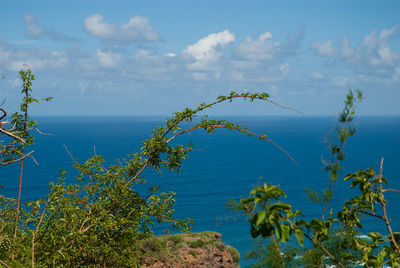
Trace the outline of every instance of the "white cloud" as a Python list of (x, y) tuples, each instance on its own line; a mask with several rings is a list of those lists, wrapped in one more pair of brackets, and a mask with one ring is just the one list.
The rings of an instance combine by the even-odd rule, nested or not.
[(321, 56), (325, 56), (332, 57), (336, 55), (336, 52), (332, 45), (333, 44), (333, 40), (329, 40), (325, 42), (313, 42), (311, 43), (311, 47), (317, 54)]
[(314, 72), (310, 74), (311, 77), (315, 79), (321, 79), (325, 77), (321, 74), (317, 72)]
[(283, 63), (285, 64), (282, 64), (279, 68), (282, 73), (282, 74), (286, 74), (289, 73), (289, 64), (287, 63)]
[(235, 40), (235, 35), (227, 30), (217, 33), (212, 33), (196, 42), (195, 44), (187, 46), (183, 53), (191, 56), (197, 60), (205, 60), (215, 58), (220, 56), (219, 49), (223, 49), (227, 45)]
[(121, 44), (128, 44), (134, 42), (154, 42), (162, 40), (161, 36), (156, 32), (150, 24), (148, 18), (140, 16), (131, 17), (127, 23), (124, 23), (120, 26), (112, 24), (109, 24), (104, 21), (104, 17), (100, 14), (95, 14), (85, 19), (84, 24), (85, 30), (91, 35), (102, 39), (111, 42)]
[(6, 70), (14, 72), (20, 70), (25, 65), (29, 65), (29, 67), (36, 71), (49, 70), (55, 71), (56, 70), (63, 70), (69, 64), (69, 60), (66, 54), (62, 51), (58, 51), (43, 49), (28, 49), (20, 50), (8, 45), (4, 42), (0, 42), (0, 54), (1, 62), (4, 66)]
[(279, 43), (273, 40), (271, 32), (263, 32), (256, 40), (249, 36), (239, 45), (235, 52), (235, 54), (238, 58), (250, 61), (274, 61), (279, 60), (288, 55), (293, 53), (298, 47), (302, 38), (304, 33), (304, 29), (300, 28), (294, 35), (287, 35), (287, 42)]
[(348, 38), (349, 37), (344, 37), (341, 43), (340, 56), (344, 58), (348, 58), (354, 56), (356, 51), (355, 50), (352, 46)]
[(332, 78), (332, 82), (333, 84), (342, 88), (346, 88), (348, 86), (349, 78), (340, 76), (339, 76)]
[(34, 38), (38, 38), (42, 36), (44, 33), (44, 29), (41, 27), (37, 25), (37, 16), (34, 16), (27, 14), (24, 15), (24, 20), (26, 28), (28, 35), (29, 35)]
[(271, 60), (277, 58), (280, 53), (280, 49), (279, 44), (274, 42), (272, 38), (272, 34), (269, 32), (265, 32), (258, 37), (258, 39), (254, 40), (250, 36), (246, 37), (245, 41), (240, 44), (236, 51), (237, 55), (244, 59), (249, 60)]
[[(220, 72), (221, 66), (221, 58), (223, 50), (228, 44), (232, 43), (235, 39), (235, 35), (227, 30), (217, 33), (212, 33), (201, 39), (195, 43), (186, 47), (181, 54), (181, 58), (187, 63), (186, 66), (189, 71)], [(197, 80), (204, 80), (207, 78), (213, 78), (215, 74), (213, 75), (207, 75), (203, 74), (197, 74), (193, 76)]]
[(102, 50), (98, 49), (96, 52), (96, 56), (98, 61), (102, 67), (109, 68), (113, 68), (117, 66), (120, 59), (121, 59), (121, 55), (119, 54), (114, 53), (110, 51), (104, 52)]
[(76, 41), (76, 38), (71, 37), (64, 34), (48, 28), (40, 26), (36, 23), (38, 19), (37, 16), (26, 14), (24, 16), (24, 21), (27, 34), (31, 37), (37, 39), (43, 37), (48, 37), (53, 40), (58, 41)]
[(391, 40), (400, 32), (400, 25), (397, 25), (389, 29), (384, 29), (380, 31), (374, 31), (364, 36), (358, 46), (352, 46), (348, 37), (342, 38), (341, 42), (334, 42), (332, 39), (324, 42), (313, 42), (310, 47), (315, 51), (317, 55), (329, 57), (335, 59), (351, 68), (357, 73), (359, 78), (366, 76), (384, 80), (391, 78), (396, 79), (396, 68), (400, 68), (400, 53), (399, 48), (391, 44)]

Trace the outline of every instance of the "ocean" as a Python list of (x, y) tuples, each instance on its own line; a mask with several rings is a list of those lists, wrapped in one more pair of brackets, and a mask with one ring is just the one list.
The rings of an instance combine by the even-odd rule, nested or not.
[[(180, 138), (176, 142), (185, 144), (191, 141), (194, 145), (188, 159), (184, 161), (180, 174), (165, 171), (160, 175), (149, 170), (145, 173), (147, 180), (146, 188), (157, 185), (161, 186), (161, 191), (176, 191), (176, 216), (182, 218), (188, 217), (195, 220), (192, 231), (213, 231), (220, 232), (224, 242), (237, 248), (243, 257), (253, 246), (250, 234), (250, 226), (246, 219), (233, 213), (224, 206), (232, 199), (237, 201), (241, 198), (248, 196), (251, 188), (265, 181), (280, 185), (287, 195), (286, 201), (292, 204), (294, 209), (302, 210), (307, 218), (320, 217), (322, 212), (321, 205), (308, 202), (304, 189), (320, 190), (329, 184), (327, 173), (323, 170), (322, 159), (329, 159), (328, 145), (324, 138), (331, 136), (335, 126), (335, 119), (331, 117), (322, 117), (299, 116), (287, 117), (273, 116), (235, 117), (231, 116), (223, 118), (245, 125), (254, 132), (266, 134), (269, 138), (284, 148), (296, 161), (297, 165), (276, 147), (269, 143), (234, 131), (219, 130), (214, 134), (209, 135), (202, 129)], [(57, 178), (60, 168), (71, 172), (73, 162), (63, 146), (64, 144), (75, 158), (84, 161), (95, 152), (104, 156), (110, 165), (117, 159), (138, 151), (141, 146), (141, 142), (149, 137), (152, 129), (163, 124), (167, 117), (37, 117), (40, 131), (54, 135), (37, 135), (36, 143), (32, 148), (39, 167), (30, 160), (26, 161), (23, 182), (22, 200), (26, 201), (43, 197), (48, 191), (48, 183)], [(344, 169), (341, 174), (372, 167), (378, 171), (381, 158), (384, 157), (383, 174), (388, 180), (390, 188), (400, 189), (400, 117), (359, 117), (358, 122), (358, 130), (354, 137), (350, 138), (344, 149), (346, 157), (343, 163)], [(17, 197), (19, 164), (0, 168), (0, 184), (6, 188), (1, 190), (2, 195)], [(387, 192), (389, 216), (392, 220), (392, 228), (396, 231), (400, 231), (400, 194)], [(357, 190), (352, 190), (341, 179), (335, 187), (334, 208), (339, 208), (345, 199), (357, 194)], [(366, 225), (365, 232), (377, 230), (386, 234), (385, 224), (370, 218), (365, 218)], [(244, 268), (253, 261), (241, 259), (241, 264)], [(164, 226), (155, 228), (156, 233), (162, 233)], [(68, 177), (73, 183), (73, 174)]]

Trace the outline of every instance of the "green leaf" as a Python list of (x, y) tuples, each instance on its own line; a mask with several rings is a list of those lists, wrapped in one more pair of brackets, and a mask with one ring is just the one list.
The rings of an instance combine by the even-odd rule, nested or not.
[(257, 214), (257, 219), (256, 224), (257, 226), (261, 224), (264, 220), (266, 218), (267, 212), (264, 210), (263, 210), (258, 213)]
[(283, 211), (291, 210), (292, 206), (289, 204), (281, 202), (277, 202), (270, 206), (270, 209), (271, 211), (276, 210), (285, 210)]
[(378, 232), (371, 232), (367, 235), (370, 237), (374, 239), (381, 239), (383, 236)]
[(294, 232), (296, 237), (298, 241), (301, 246), (304, 246), (304, 230), (300, 228), (296, 228)]

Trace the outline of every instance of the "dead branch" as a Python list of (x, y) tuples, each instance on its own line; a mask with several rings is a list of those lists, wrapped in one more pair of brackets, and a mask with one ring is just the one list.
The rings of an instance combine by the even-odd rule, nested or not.
[[(7, 113), (4, 109), (0, 108), (0, 111), (4, 112), (2, 113), (4, 114), (0, 117), (0, 121), (7, 116)], [(0, 106), (4, 103), (4, 99), (3, 102)]]
[(24, 144), (25, 143), (27, 142), (22, 138), (21, 138), (6, 130), (1, 127), (3, 126), (0, 126), (0, 132), (15, 139), (20, 141), (20, 142)]
[(383, 214), (383, 218), (384, 220), (391, 239), (391, 241), (396, 249), (398, 257), (399, 255), (400, 257), (400, 250), (399, 246), (396, 241), (390, 225), (386, 210), (386, 204), (384, 199), (382, 183), (382, 176), (383, 164), (384, 158), (382, 157), (380, 165), (379, 182), (379, 190), (380, 192), (379, 197), (379, 201), (381, 205)]
[(75, 164), (79, 164), (78, 163), (74, 157), (73, 157), (71, 153), (68, 149), (64, 143), (63, 146), (72, 160), (73, 160)]
[(50, 133), (46, 133), (42, 132), (36, 127), (34, 128), (39, 134), (43, 135), (52, 136), (56, 137), (56, 135)]
[(26, 157), (30, 157), (34, 161), (36, 165), (39, 165), (35, 159), (31, 154), (35, 152), (33, 151), (32, 151), (27, 154), (25, 154), (21, 157), (17, 159), (11, 160), (7, 162), (0, 162), (0, 166), (4, 166), (12, 163), (18, 162), (26, 158)]
[(400, 193), (400, 191), (395, 189), (383, 189), (382, 192), (385, 192), (390, 191)]

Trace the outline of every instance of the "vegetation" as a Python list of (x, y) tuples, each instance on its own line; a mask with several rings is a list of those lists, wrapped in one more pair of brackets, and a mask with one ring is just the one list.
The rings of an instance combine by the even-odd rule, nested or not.
[[(239, 203), (233, 202), (229, 204), (232, 209), (240, 211), (249, 216), (249, 220), (251, 227), (251, 235), (255, 237), (270, 238), (272, 242), (263, 241), (246, 257), (258, 259), (258, 264), (254, 267), (289, 267), (293, 266), (316, 267), (324, 267), (328, 265), (335, 265), (341, 267), (355, 267), (361, 265), (365, 267), (380, 267), (387, 265), (394, 267), (400, 267), (400, 233), (393, 231), (386, 209), (388, 203), (383, 194), (388, 191), (399, 192), (398, 190), (385, 188), (388, 182), (382, 175), (383, 157), (381, 161), (380, 170), (377, 174), (372, 168), (355, 172), (344, 176), (344, 181), (350, 181), (350, 188), (359, 188), (359, 193), (345, 202), (343, 207), (334, 215), (333, 209), (329, 209), (329, 216), (325, 217), (334, 193), (333, 187), (338, 180), (344, 157), (343, 149), (347, 139), (355, 134), (356, 130), (354, 123), (355, 106), (363, 99), (360, 91), (354, 92), (350, 90), (346, 97), (344, 110), (338, 115), (336, 133), (337, 142), (330, 145), (331, 160), (324, 163), (329, 175), (329, 185), (319, 193), (313, 190), (305, 189), (310, 201), (322, 204), (322, 213), (321, 218), (307, 219), (301, 211), (293, 209), (291, 204), (280, 201), (287, 195), (279, 186), (265, 183), (251, 190), (249, 197), (241, 199)], [(383, 235), (378, 232), (370, 232), (367, 240), (359, 237), (363, 227), (361, 220), (363, 216), (369, 216), (381, 221), (387, 229), (387, 234)], [(282, 246), (287, 245), (291, 235), (295, 237), (300, 247), (287, 246), (286, 249)], [(304, 247), (304, 238), (310, 242)]]
[(136, 244), (137, 252), (141, 253), (137, 256), (141, 261), (141, 263), (150, 264), (158, 262), (165, 264), (181, 263), (184, 262), (184, 254), (191, 254), (196, 260), (199, 256), (199, 252), (203, 252), (212, 253), (214, 249), (218, 249), (225, 250), (231, 254), (234, 263), (238, 264), (240, 260), (240, 254), (236, 249), (228, 245), (225, 245), (220, 239), (220, 234), (213, 232), (200, 232), (202, 233), (177, 234), (170, 236), (158, 236), (145, 239)]
[[(163, 223), (178, 231), (190, 231), (192, 220), (174, 218), (175, 192), (160, 192), (158, 187), (153, 185), (145, 195), (136, 191), (137, 185), (146, 183), (143, 171), (149, 168), (161, 173), (164, 169), (179, 172), (192, 147), (190, 143), (184, 146), (174, 142), (178, 137), (193, 131), (202, 129), (213, 134), (217, 129), (222, 128), (250, 135), (273, 144), (294, 161), (292, 157), (282, 148), (268, 139), (266, 135), (254, 133), (238, 124), (223, 120), (213, 120), (204, 115), (193, 121), (196, 116), (222, 102), (231, 102), (236, 99), (266, 101), (290, 110), (268, 99), (269, 95), (265, 93), (232, 93), (227, 96), (221, 96), (211, 103), (202, 103), (195, 108), (187, 108), (166, 120), (165, 125), (155, 128), (151, 137), (144, 142), (140, 151), (129, 155), (114, 165), (105, 166), (104, 158), (96, 154), (83, 163), (75, 160), (74, 167), (77, 173), (75, 184), (66, 184), (68, 174), (61, 169), (58, 180), (50, 182), (48, 196), (24, 204), (20, 203), (24, 158), (33, 158), (33, 151), (26, 151), (34, 142), (31, 131), (37, 130), (37, 123), (29, 118), (29, 106), (40, 101), (31, 96), (33, 76), (29, 69), (21, 71), (23, 101), (18, 112), (13, 114), (8, 124), (6, 110), (0, 107), (0, 132), (3, 138), (0, 142), (0, 165), (20, 164), (19, 193), (17, 199), (0, 196), (0, 263), (5, 267), (64, 266), (109, 266), (134, 267), (150, 260), (169, 261), (173, 256), (171, 249), (189, 247), (192, 256), (197, 257), (196, 248), (211, 249), (222, 245), (209, 239), (212, 233), (184, 237), (175, 235), (158, 238), (153, 238), (153, 228), (155, 224)], [(330, 145), (331, 159), (324, 165), (329, 175), (329, 185), (321, 192), (307, 190), (308, 197), (313, 201), (321, 204), (321, 217), (309, 220), (300, 211), (292, 209), (292, 205), (281, 201), (286, 195), (280, 187), (266, 183), (253, 189), (248, 197), (230, 205), (249, 215), (252, 237), (271, 238), (272, 244), (261, 239), (258, 247), (248, 257), (257, 257), (264, 266), (275, 267), (302, 265), (309, 267), (323, 266), (332, 264), (342, 267), (351, 267), (362, 263), (366, 266), (381, 267), (384, 263), (397, 268), (400, 264), (399, 233), (393, 231), (386, 211), (387, 201), (383, 193), (388, 191), (400, 192), (394, 189), (385, 188), (388, 181), (382, 176), (383, 159), (378, 173), (371, 169), (357, 171), (344, 177), (350, 184), (350, 188), (359, 188), (359, 194), (348, 200), (336, 214), (330, 208), (335, 184), (338, 180), (344, 155), (343, 149), (348, 138), (354, 135), (356, 130), (353, 124), (355, 108), (362, 98), (361, 93), (350, 91), (345, 101), (345, 107), (338, 117), (338, 126), (336, 130), (337, 142)], [(369, 239), (360, 239), (358, 235), (363, 226), (360, 219), (365, 214), (383, 222), (389, 233), (384, 235), (374, 231), (368, 234)], [(234, 248), (227, 247), (236, 263), (241, 257)], [(301, 247), (285, 246), (294, 237)]]
[[(224, 120), (210, 120), (205, 114), (188, 128), (184, 128), (183, 123), (190, 123), (201, 112), (223, 102), (230, 102), (237, 98), (252, 101), (257, 99), (276, 104), (268, 99), (268, 93), (232, 93), (228, 96), (221, 96), (211, 103), (202, 103), (194, 109), (188, 108), (166, 120), (165, 125), (154, 130), (151, 138), (143, 142), (140, 152), (134, 153), (121, 160), (118, 165), (105, 166), (103, 157), (96, 154), (82, 164), (75, 160), (74, 167), (78, 173), (75, 184), (66, 184), (67, 173), (61, 169), (59, 178), (49, 183), (49, 193), (45, 198), (28, 202), (25, 206), (20, 206), (20, 192), (17, 200), (0, 195), (1, 224), (0, 235), (0, 260), (3, 265), (12, 267), (41, 266), (88, 266), (92, 265), (111, 266), (134, 266), (140, 264), (136, 244), (153, 235), (153, 224), (164, 223), (169, 224), (171, 228), (181, 231), (189, 231), (192, 223), (191, 219), (178, 219), (174, 217), (175, 192), (161, 193), (158, 187), (151, 187), (147, 195), (140, 195), (135, 189), (135, 185), (146, 183), (143, 172), (147, 167), (159, 172), (164, 169), (179, 172), (183, 160), (187, 158), (192, 146), (189, 142), (186, 146), (172, 144), (176, 138), (192, 131), (202, 129), (211, 134), (220, 128), (244, 133), (272, 143), (266, 136), (253, 133), (240, 125)], [(12, 114), (12, 123), (8, 123), (6, 110), (2, 109), (1, 133), (6, 135), (6, 140), (0, 143), (0, 153), (3, 165), (17, 163), (21, 164), (20, 190), (22, 183), (23, 160), (28, 157), (33, 158), (32, 151), (26, 154), (25, 149), (35, 142), (29, 132), (36, 129), (36, 122), (29, 119), (29, 105), (40, 101), (31, 96), (31, 87), (34, 77), (29, 69), (19, 72), (23, 83), (22, 90), (24, 96), (19, 113)], [(278, 147), (290, 157), (282, 148)]]

